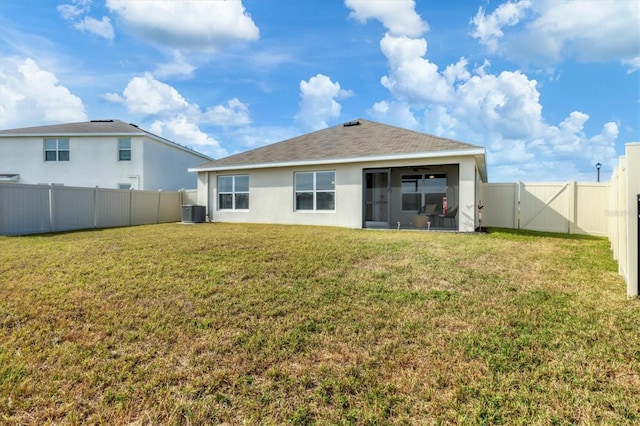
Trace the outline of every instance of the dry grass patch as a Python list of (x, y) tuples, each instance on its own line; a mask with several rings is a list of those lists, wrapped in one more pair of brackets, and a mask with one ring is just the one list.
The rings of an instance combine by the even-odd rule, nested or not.
[(30, 237), (0, 237), (0, 422), (15, 424), (161, 424), (480, 424), (633, 424), (640, 421), (640, 333), (639, 301), (625, 301), (623, 284), (604, 239), (495, 231), (485, 236), (423, 232), (381, 232), (309, 227), (217, 224), (190, 226), (170, 224)]

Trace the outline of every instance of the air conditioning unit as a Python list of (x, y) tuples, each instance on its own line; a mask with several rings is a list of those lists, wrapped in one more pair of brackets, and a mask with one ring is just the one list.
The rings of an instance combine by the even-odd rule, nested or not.
[(205, 222), (205, 206), (199, 205), (182, 205), (182, 212), (181, 219), (183, 223), (201, 223)]

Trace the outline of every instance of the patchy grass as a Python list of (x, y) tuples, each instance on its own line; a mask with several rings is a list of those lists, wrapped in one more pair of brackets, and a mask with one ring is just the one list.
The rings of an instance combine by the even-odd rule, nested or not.
[(17, 424), (216, 424), (370, 425), (377, 424), (635, 424), (640, 423), (640, 302), (625, 299), (625, 288), (604, 239), (496, 231), (481, 235), (422, 232), (386, 232), (307, 227), (221, 224), (192, 225), (171, 224), (29, 237), (0, 237), (0, 423)]

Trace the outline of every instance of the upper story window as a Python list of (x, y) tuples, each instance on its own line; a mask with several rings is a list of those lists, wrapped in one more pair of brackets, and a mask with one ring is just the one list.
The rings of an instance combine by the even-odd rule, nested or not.
[(131, 161), (131, 138), (118, 138), (118, 161)]
[(218, 176), (218, 208), (221, 210), (245, 210), (249, 209), (249, 175), (237, 175), (235, 176)]
[(335, 171), (319, 171), (315, 172), (296, 172), (294, 177), (295, 183), (295, 209), (298, 211), (308, 210), (315, 211), (335, 210)]
[(69, 150), (69, 138), (44, 138), (44, 161), (69, 161), (70, 157)]

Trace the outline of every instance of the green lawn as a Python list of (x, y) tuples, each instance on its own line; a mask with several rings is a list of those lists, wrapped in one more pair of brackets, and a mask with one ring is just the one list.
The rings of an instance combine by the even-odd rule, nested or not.
[(0, 237), (0, 423), (15, 424), (336, 424), (340, 425), (421, 424), (634, 424), (640, 423), (640, 301), (628, 300), (607, 240), (500, 231), (479, 235), (407, 231), (373, 231), (312, 227), (218, 224), (187, 225), (170, 224), (28, 237)]

